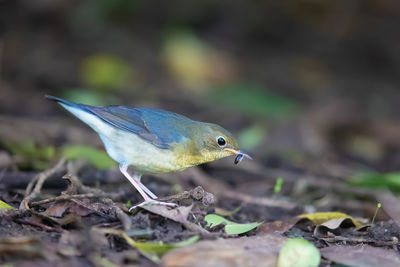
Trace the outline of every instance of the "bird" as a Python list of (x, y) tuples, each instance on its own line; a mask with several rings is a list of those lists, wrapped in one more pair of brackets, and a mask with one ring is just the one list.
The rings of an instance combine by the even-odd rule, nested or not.
[[(239, 149), (238, 143), (230, 132), (217, 124), (197, 121), (176, 113), (159, 109), (142, 107), (138, 108), (114, 105), (108, 106), (94, 106), (72, 102), (54, 96), (44, 95), (47, 99), (55, 101), (90, 127), (99, 135), (109, 156), (118, 163), (121, 172), (137, 190), (144, 199), (142, 203), (135, 205), (131, 209), (145, 205), (154, 204), (176, 207), (175, 203), (157, 201), (157, 196), (141, 183), (141, 177), (145, 174), (155, 174), (181, 171), (187, 168), (226, 157), (236, 155), (234, 163), (238, 164), (244, 157), (252, 159), (248, 154)], [(133, 167), (133, 173), (128, 172), (129, 167)]]

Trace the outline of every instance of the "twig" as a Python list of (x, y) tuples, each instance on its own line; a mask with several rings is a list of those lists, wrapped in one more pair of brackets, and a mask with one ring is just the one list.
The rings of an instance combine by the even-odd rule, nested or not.
[(22, 202), (21, 203), (19, 208), (23, 210), (29, 210), (29, 202), (40, 194), (40, 192), (45, 181), (55, 173), (56, 173), (64, 169), (65, 162), (66, 162), (65, 158), (62, 158), (55, 166), (38, 174), (28, 185), (26, 189), (26, 195)]
[[(99, 189), (88, 187), (82, 184), (82, 183), (78, 177), (77, 174), (84, 165), (81, 161), (76, 163), (68, 163), (67, 168), (68, 172), (72, 174), (65, 177), (76, 187), (77, 192), (84, 192), (84, 195), (93, 195), (93, 197), (97, 196), (102, 197), (100, 201), (113, 207), (115, 211), (117, 217), (120, 221), (126, 231), (131, 229), (132, 223), (130, 217), (117, 205), (115, 203), (110, 197), (114, 198), (119, 196), (122, 194), (114, 194), (106, 193)], [(76, 202), (76, 199), (71, 201)]]
[(90, 198), (105, 197), (109, 196), (109, 194), (104, 192), (102, 193), (92, 193), (82, 194), (66, 195), (62, 195), (55, 197), (46, 199), (39, 201), (33, 202), (29, 205), (32, 207), (41, 205), (53, 202), (65, 200), (79, 199)]
[(30, 221), (18, 218), (17, 218), (13, 221), (23, 224), (25, 224), (34, 226), (39, 227), (47, 231), (56, 232), (62, 232), (62, 230), (49, 226), (39, 222)]
[(334, 236), (336, 237), (327, 238), (323, 238), (321, 239), (329, 243), (342, 242), (364, 243), (372, 243), (378, 246), (390, 246), (397, 245), (399, 244), (399, 240), (397, 238), (391, 241), (384, 241), (371, 239), (359, 238), (353, 238), (338, 236)]

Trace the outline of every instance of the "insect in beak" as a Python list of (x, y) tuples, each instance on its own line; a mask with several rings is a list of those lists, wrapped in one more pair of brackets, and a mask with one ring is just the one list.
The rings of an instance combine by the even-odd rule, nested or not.
[(238, 155), (235, 157), (234, 164), (238, 164), (242, 161), (243, 157), (245, 157), (251, 160), (252, 160), (252, 157), (250, 156), (246, 153), (240, 150), (236, 150), (229, 148), (225, 148), (225, 150), (226, 150), (233, 153), (234, 154)]
[(234, 161), (235, 164), (239, 164), (242, 160), (244, 156), (245, 157), (251, 160), (252, 160), (252, 157), (242, 151), (239, 151), (239, 152), (236, 157)]

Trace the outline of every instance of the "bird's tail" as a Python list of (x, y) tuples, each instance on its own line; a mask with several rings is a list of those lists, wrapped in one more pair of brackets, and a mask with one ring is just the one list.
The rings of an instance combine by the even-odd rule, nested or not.
[(52, 100), (58, 103), (67, 110), (94, 129), (95, 131), (99, 132), (103, 126), (104, 124), (100, 118), (89, 109), (92, 107), (84, 104), (80, 104), (72, 102), (56, 97), (48, 95), (45, 95), (45, 98)]
[(70, 107), (73, 107), (82, 109), (84, 107), (83, 105), (71, 102), (57, 97), (49, 95), (46, 94), (45, 97), (46, 98), (50, 100), (52, 100), (60, 104), (63, 104)]

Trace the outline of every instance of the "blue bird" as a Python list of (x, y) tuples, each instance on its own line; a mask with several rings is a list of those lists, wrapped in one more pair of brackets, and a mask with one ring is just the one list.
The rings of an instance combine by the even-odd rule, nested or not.
[[(144, 199), (143, 203), (134, 207), (146, 204), (157, 204), (171, 206), (176, 206), (176, 204), (156, 201), (157, 196), (141, 183), (140, 179), (143, 174), (153, 174), (180, 171), (190, 167), (236, 154), (235, 164), (239, 163), (243, 157), (252, 158), (239, 149), (238, 145), (232, 134), (220, 126), (215, 124), (195, 121), (173, 112), (150, 108), (135, 108), (124, 106), (108, 106), (100, 107), (74, 103), (57, 97), (46, 95), (45, 97), (58, 103), (85, 123), (98, 133), (110, 157), (119, 163), (119, 169), (128, 180), (139, 192)], [(133, 167), (134, 171), (132, 175), (127, 171), (129, 166)]]

